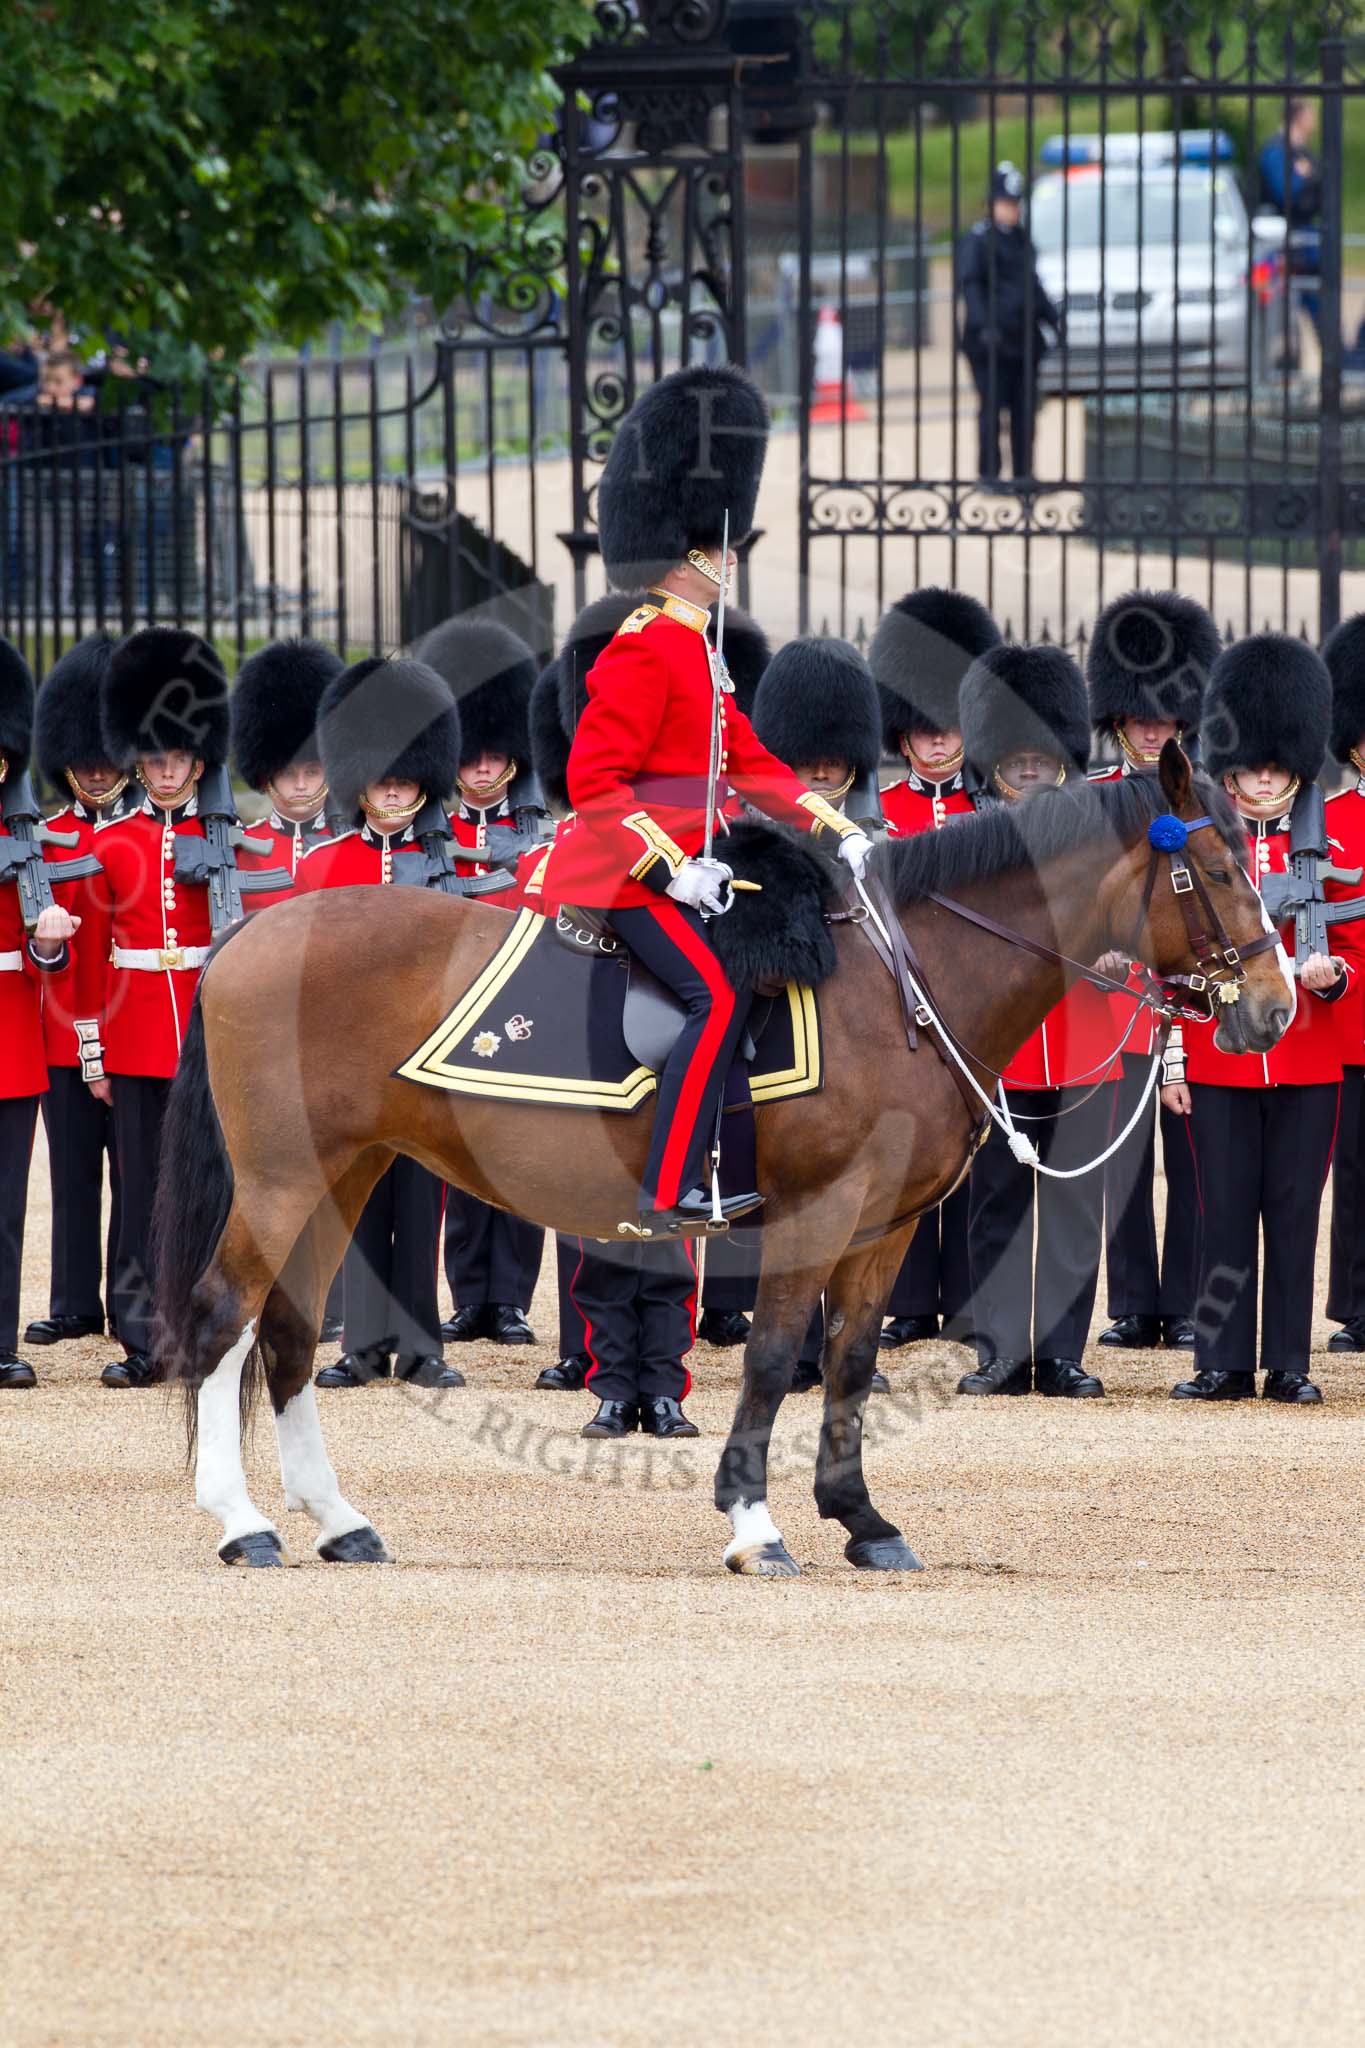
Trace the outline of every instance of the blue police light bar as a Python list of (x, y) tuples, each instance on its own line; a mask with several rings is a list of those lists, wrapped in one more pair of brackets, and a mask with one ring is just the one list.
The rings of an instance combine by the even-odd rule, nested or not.
[(1047, 169), (1098, 165), (1169, 164), (1177, 161), (1192, 165), (1207, 165), (1231, 161), (1235, 155), (1232, 139), (1224, 130), (1193, 129), (1180, 132), (1162, 131), (1113, 133), (1102, 137), (1098, 133), (1049, 136), (1040, 149), (1040, 163)]

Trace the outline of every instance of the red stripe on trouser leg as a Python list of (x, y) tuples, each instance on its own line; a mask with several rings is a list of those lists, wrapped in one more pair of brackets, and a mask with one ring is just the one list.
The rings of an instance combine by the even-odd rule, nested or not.
[(694, 933), (673, 905), (664, 902), (656, 913), (659, 924), (709, 989), (712, 998), (710, 1011), (680, 1090), (670, 1133), (662, 1157), (656, 1198), (661, 1209), (674, 1206), (683, 1191), (679, 1181), (693, 1138), (701, 1105), (734, 1015), (735, 995), (715, 955)]
[(570, 1297), (583, 1323), (585, 1335), (585, 1345), (591, 1362), (590, 1367), (584, 1378), (585, 1388), (589, 1385), (600, 1363), (593, 1345), (593, 1329), (592, 1324), (575, 1291), (577, 1283), (581, 1275), (586, 1256), (585, 1242), (580, 1236), (577, 1241), (579, 1246), (579, 1260), (569, 1284)]

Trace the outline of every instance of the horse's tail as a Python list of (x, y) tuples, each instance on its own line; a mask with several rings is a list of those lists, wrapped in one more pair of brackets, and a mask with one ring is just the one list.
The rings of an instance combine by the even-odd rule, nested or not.
[[(206, 1307), (197, 1294), (226, 1224), (234, 1192), (232, 1167), (210, 1082), (201, 1001), (202, 981), (192, 1009), (167, 1103), (152, 1232), (152, 1248), (158, 1355), (169, 1378), (178, 1383), (183, 1393), (188, 1454), (192, 1457), (196, 1440), (198, 1391), (216, 1359), (206, 1362), (195, 1335)], [(262, 1368), (258, 1348), (253, 1346), (241, 1378), (241, 1408), (244, 1419), (254, 1400)]]

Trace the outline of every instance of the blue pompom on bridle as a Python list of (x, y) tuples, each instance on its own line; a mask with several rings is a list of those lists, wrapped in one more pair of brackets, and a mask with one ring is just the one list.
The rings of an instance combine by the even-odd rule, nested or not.
[(1149, 843), (1159, 852), (1175, 853), (1184, 849), (1191, 832), (1211, 823), (1209, 817), (1203, 817), (1187, 822), (1172, 814), (1162, 814), (1152, 820), (1148, 830)]

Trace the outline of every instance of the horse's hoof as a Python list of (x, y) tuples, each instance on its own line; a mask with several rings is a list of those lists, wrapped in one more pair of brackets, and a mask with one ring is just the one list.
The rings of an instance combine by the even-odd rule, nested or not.
[(252, 1532), (222, 1545), (218, 1553), (222, 1562), (228, 1565), (261, 1568), (297, 1566), (298, 1561), (288, 1550), (273, 1530)]
[(360, 1528), (346, 1532), (318, 1546), (318, 1554), (324, 1561), (352, 1564), (380, 1564), (392, 1561), (390, 1554), (376, 1531), (369, 1524)]
[(906, 1570), (918, 1571), (925, 1569), (922, 1562), (900, 1535), (873, 1539), (850, 1540), (845, 1549), (845, 1555), (849, 1562), (861, 1569), (885, 1571)]
[(800, 1567), (788, 1551), (782, 1541), (778, 1539), (726, 1553), (725, 1562), (728, 1569), (735, 1574), (774, 1577), (792, 1577), (800, 1575)]

